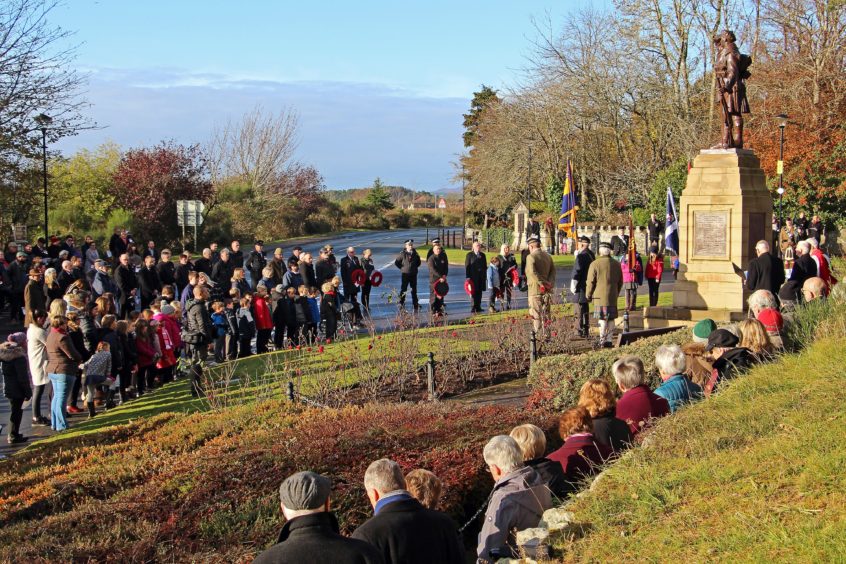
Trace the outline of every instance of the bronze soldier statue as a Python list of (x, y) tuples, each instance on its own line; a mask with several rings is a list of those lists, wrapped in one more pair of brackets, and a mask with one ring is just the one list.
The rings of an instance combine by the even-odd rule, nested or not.
[(751, 76), (748, 70), (752, 62), (751, 57), (740, 53), (736, 44), (736, 37), (733, 31), (724, 30), (714, 40), (719, 51), (715, 67), (715, 71), (717, 78), (718, 96), (723, 115), (722, 134), (721, 144), (712, 147), (716, 149), (743, 148), (743, 113), (750, 113), (746, 92), (745, 80)]

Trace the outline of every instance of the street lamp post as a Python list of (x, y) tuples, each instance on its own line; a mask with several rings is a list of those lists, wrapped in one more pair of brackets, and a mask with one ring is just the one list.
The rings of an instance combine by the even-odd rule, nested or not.
[(783, 224), (783, 193), (784, 195), (783, 176), (784, 166), (783, 162), (784, 156), (784, 131), (789, 117), (785, 114), (780, 114), (776, 116), (779, 121), (780, 138), (779, 143), (779, 158), (777, 164), (777, 173), (779, 176), (777, 193), (779, 194), (779, 220), (778, 224), (780, 230)]
[(46, 136), (48, 128), (52, 122), (52, 118), (42, 112), (37, 116), (34, 119), (42, 133), (43, 178), (44, 219), (44, 232), (45, 244), (49, 244), (48, 211), (48, 177), (46, 145)]

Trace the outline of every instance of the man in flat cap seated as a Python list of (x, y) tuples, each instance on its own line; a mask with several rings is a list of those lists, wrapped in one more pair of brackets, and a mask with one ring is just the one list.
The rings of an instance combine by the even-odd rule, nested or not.
[(280, 486), (281, 509), (287, 521), (281, 530), (277, 543), (257, 556), (253, 564), (282, 564), (306, 562), (310, 564), (383, 564), (384, 560), (378, 550), (366, 542), (341, 536), (337, 519), (329, 509), (331, 483), (329, 479), (313, 472), (303, 471), (288, 477)]

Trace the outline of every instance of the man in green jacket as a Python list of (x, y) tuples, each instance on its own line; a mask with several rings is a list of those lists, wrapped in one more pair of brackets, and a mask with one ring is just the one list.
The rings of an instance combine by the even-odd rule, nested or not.
[(526, 264), (525, 271), (527, 279), (529, 307), (533, 322), (534, 333), (539, 337), (546, 338), (545, 321), (550, 319), (552, 297), (555, 285), (556, 272), (551, 256), (541, 248), (540, 238), (536, 235), (532, 235), (528, 239), (529, 254), (526, 258)]
[(607, 243), (600, 243), (599, 257), (589, 266), (587, 277), (587, 287), (586, 292), (588, 301), (595, 301), (594, 317), (599, 320), (600, 338), (600, 344), (604, 347), (612, 347), (611, 341), (614, 330), (614, 321), (617, 316), (617, 300), (623, 285), (621, 264), (611, 257), (612, 246)]

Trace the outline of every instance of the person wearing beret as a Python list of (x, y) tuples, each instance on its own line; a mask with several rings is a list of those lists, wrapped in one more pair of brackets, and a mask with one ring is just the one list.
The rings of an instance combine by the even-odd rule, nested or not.
[(337, 518), (330, 510), (331, 481), (318, 473), (305, 471), (294, 474), (283, 481), (279, 489), (281, 510), (286, 520), (275, 544), (258, 555), (253, 562), (257, 564), (298, 564), (306, 562), (310, 564), (384, 564), (384, 559), (376, 548), (361, 540), (346, 538), (341, 535)]

